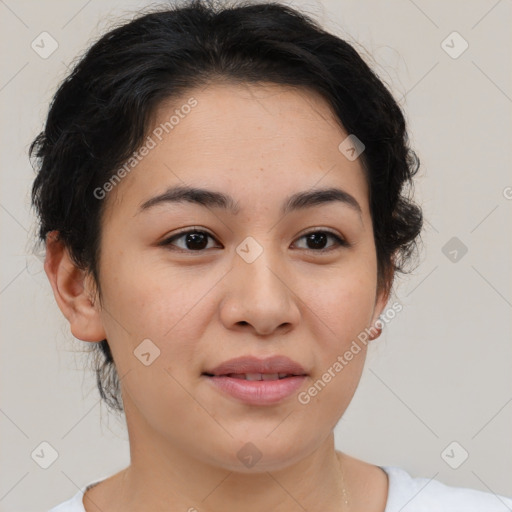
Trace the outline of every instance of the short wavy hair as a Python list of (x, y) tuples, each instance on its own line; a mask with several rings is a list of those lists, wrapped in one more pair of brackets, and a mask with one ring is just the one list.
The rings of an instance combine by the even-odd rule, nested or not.
[[(91, 273), (101, 294), (98, 272), (101, 221), (106, 201), (99, 200), (92, 191), (106, 182), (137, 149), (147, 134), (152, 116), (162, 101), (180, 97), (188, 91), (220, 80), (232, 83), (271, 83), (307, 89), (319, 93), (326, 101), (345, 130), (362, 141), (366, 147), (360, 158), (368, 184), (378, 267), (378, 287), (390, 292), (396, 272), (406, 273), (405, 266), (414, 259), (423, 222), (421, 208), (412, 201), (412, 180), (419, 168), (419, 158), (409, 146), (404, 115), (390, 92), (349, 43), (325, 30), (307, 15), (280, 3), (235, 2), (231, 5), (207, 0), (194, 0), (141, 15), (105, 34), (86, 51), (59, 87), (52, 101), (44, 129), (32, 142), (29, 153), (37, 172), (32, 191), (32, 202), (39, 219), (39, 239), (44, 242), (49, 231), (56, 231), (78, 267)], [(93, 344), (95, 370), (100, 396), (112, 410), (123, 412), (119, 380), (108, 340)]]

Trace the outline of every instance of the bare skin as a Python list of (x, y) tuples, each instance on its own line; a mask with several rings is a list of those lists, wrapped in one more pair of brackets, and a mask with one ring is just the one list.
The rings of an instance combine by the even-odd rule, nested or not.
[[(337, 456), (344, 469), (344, 486), (348, 495), (349, 504), (345, 506), (342, 497), (339, 507), (332, 510), (354, 511), (381, 512), (385, 510), (389, 486), (387, 474), (378, 467), (338, 451)], [(108, 512), (120, 509), (116, 504), (123, 492), (126, 492), (127, 478), (127, 470), (125, 469), (91, 488), (84, 494), (83, 502), (86, 512)], [(292, 500), (286, 500), (287, 496), (283, 495), (283, 505), (288, 506), (288, 510), (303, 510)], [(200, 510), (208, 510), (202, 506)]]
[[(212, 387), (202, 372), (228, 359), (249, 354), (263, 357), (282, 353), (300, 363), (308, 374), (301, 392), (310, 388), (346, 352), (360, 333), (374, 325), (389, 300), (386, 291), (377, 289), (377, 265), (366, 179), (359, 160), (348, 160), (337, 147), (349, 135), (337, 124), (326, 102), (310, 92), (275, 86), (213, 84), (178, 101), (161, 105), (152, 121), (157, 128), (193, 95), (198, 103), (105, 198), (108, 207), (103, 218), (99, 269), (101, 297), (90, 275), (74, 267), (65, 248), (49, 236), (45, 268), (58, 303), (77, 338), (91, 343), (108, 339), (121, 382), (130, 446), (131, 463), (128, 468), (90, 489), (83, 498), (86, 512), (124, 512), (196, 510), (203, 512), (318, 511), (384, 512), (388, 488), (387, 476), (380, 468), (336, 451), (333, 430), (353, 398), (363, 370), (367, 346), (360, 343), (360, 351), (306, 404), (299, 401), (296, 394), (270, 406), (249, 405)], [(162, 202), (141, 211), (141, 205), (176, 185), (195, 186), (231, 195), (239, 208), (237, 215), (216, 206), (206, 207), (188, 202)], [(282, 202), (294, 194), (321, 188), (339, 188), (354, 197), (360, 211), (344, 202), (331, 200), (282, 215)], [(189, 247), (184, 236), (164, 245), (159, 243), (185, 231), (207, 232), (209, 245), (200, 251)], [(257, 241), (263, 252), (249, 264), (235, 250), (248, 236)], [(143, 365), (133, 352), (147, 339), (161, 351), (150, 365)], [(245, 467), (236, 454), (250, 441), (262, 455), (255, 467)], [(349, 242), (347, 247), (336, 243), (336, 238), (328, 237), (325, 250), (309, 246), (306, 234), (326, 232)], [(350, 505), (344, 505), (340, 461)]]

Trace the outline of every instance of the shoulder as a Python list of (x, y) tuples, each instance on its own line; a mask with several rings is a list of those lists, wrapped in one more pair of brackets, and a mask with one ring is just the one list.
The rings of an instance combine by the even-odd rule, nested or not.
[(108, 477), (103, 477), (92, 482), (82, 488), (76, 492), (74, 496), (50, 509), (48, 512), (86, 512), (83, 502), (83, 496), (86, 491), (107, 478)]
[(51, 508), (48, 512), (85, 512), (82, 500), (83, 492), (79, 490), (73, 497)]
[(434, 510), (438, 512), (512, 512), (512, 498), (468, 488), (448, 486), (432, 478), (414, 478), (401, 468), (393, 466), (379, 466), (388, 474), (389, 484), (387, 505), (384, 512), (430, 512)]

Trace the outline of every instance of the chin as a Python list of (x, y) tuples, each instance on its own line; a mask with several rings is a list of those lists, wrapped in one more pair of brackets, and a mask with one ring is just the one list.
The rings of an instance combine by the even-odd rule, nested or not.
[[(299, 436), (280, 436), (275, 433), (268, 435), (266, 431), (262, 436), (261, 430), (249, 440), (250, 436), (244, 436), (244, 440), (237, 440), (233, 439), (227, 451), (219, 447), (219, 452), (215, 454), (210, 452), (209, 457), (212, 464), (233, 472), (250, 474), (279, 471), (285, 469), (303, 458), (310, 451), (314, 449), (308, 450), (306, 446), (298, 445), (297, 440), (304, 440)], [(291, 442), (284, 442), (287, 438)]]

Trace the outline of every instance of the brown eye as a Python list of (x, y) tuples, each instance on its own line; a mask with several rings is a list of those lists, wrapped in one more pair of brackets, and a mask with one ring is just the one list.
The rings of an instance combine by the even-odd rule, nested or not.
[[(329, 231), (321, 230), (317, 230), (306, 234), (299, 238), (299, 240), (302, 239), (306, 240), (307, 247), (303, 247), (307, 250), (310, 250), (318, 252), (329, 251), (337, 247), (343, 246), (346, 247), (349, 245), (345, 240), (333, 233)], [(333, 239), (336, 243), (326, 248), (329, 238)]]
[[(216, 240), (207, 231), (190, 230), (188, 231), (179, 233), (161, 242), (159, 245), (164, 246), (173, 246), (177, 245), (178, 248), (187, 251), (201, 251), (208, 248), (208, 239)], [(178, 240), (182, 240), (181, 245), (173, 243)]]

